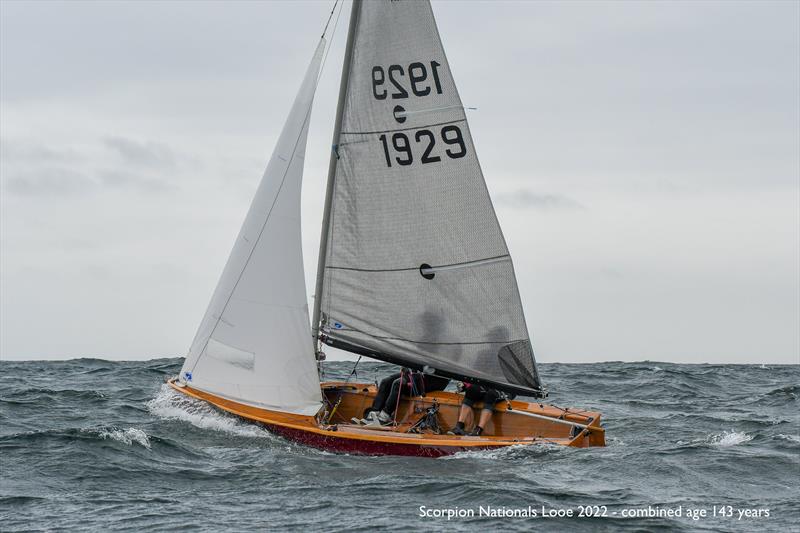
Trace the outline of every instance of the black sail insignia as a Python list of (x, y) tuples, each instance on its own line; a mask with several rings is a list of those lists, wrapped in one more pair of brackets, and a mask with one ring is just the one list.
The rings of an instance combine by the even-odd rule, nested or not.
[(513, 265), (480, 168), (466, 118), (428, 1), (376, 1), (360, 3), (342, 111), (327, 225), (321, 285), (318, 295), (322, 318), (320, 338), (330, 344), (372, 357), (531, 396), (543, 394), (523, 313)]

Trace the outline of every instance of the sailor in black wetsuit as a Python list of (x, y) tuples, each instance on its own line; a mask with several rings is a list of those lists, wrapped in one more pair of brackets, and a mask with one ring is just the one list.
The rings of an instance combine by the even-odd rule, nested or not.
[(472, 412), (473, 405), (477, 402), (483, 402), (483, 406), (481, 412), (478, 423), (475, 427), (469, 434), (471, 436), (478, 436), (482, 434), (493, 413), (494, 406), (501, 397), (497, 390), (482, 386), (468, 383), (464, 383), (465, 390), (457, 424), (448, 434), (455, 435), (465, 435), (465, 423), (467, 418)]
[(444, 390), (449, 382), (449, 379), (413, 371), (404, 368), (402, 371), (391, 375), (383, 379), (380, 383), (372, 405), (364, 419), (352, 421), (364, 424), (385, 425), (391, 421), (399, 400), (399, 396), (424, 396), (427, 392)]

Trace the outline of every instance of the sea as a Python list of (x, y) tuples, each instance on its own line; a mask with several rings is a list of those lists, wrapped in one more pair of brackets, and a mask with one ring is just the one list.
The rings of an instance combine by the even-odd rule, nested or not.
[[(378, 531), (799, 531), (800, 510), (800, 366), (680, 364), (656, 362), (576, 364), (540, 364), (540, 373), (550, 392), (549, 403), (602, 411), (608, 447), (579, 449), (542, 445), (463, 453), (444, 458), (374, 457), (328, 453), (289, 442), (259, 427), (171, 391), (164, 381), (179, 372), (182, 358), (128, 362), (88, 359), (53, 361), (0, 362), (0, 531)], [(356, 370), (357, 381), (373, 381), (395, 369), (387, 364), (361, 362)], [(326, 379), (345, 379), (352, 373), (353, 361), (325, 363)]]

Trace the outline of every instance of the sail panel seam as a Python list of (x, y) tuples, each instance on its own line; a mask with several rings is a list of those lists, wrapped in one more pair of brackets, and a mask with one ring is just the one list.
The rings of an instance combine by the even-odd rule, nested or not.
[[(494, 344), (510, 344), (518, 342), (528, 341), (530, 339), (503, 340), (501, 341), (473, 341), (451, 342), (438, 342), (413, 340), (399, 337), (393, 337), (372, 335), (360, 330), (352, 328), (348, 328), (339, 331), (359, 333), (375, 339), (386, 340), (390, 340), (413, 343), (414, 344), (441, 345), (471, 345)], [(329, 333), (329, 337), (333, 336), (335, 338), (336, 336)]]
[(352, 132), (342, 131), (339, 135), (362, 135), (375, 134), (399, 132), (403, 131), (414, 130), (422, 128), (427, 128), (451, 124), (463, 122), (466, 122), (466, 118), (465, 118), (431, 124), (414, 126), (403, 128), (375, 131), (358, 131)]
[[(438, 269), (442, 269), (463, 266), (474, 265), (479, 266), (507, 258), (511, 258), (509, 254), (502, 255), (477, 260), (441, 265), (431, 266), (424, 269), (428, 271), (434, 272)], [(416, 271), (421, 270), (419, 266), (403, 268), (385, 269), (366, 269), (353, 267), (335, 266), (327, 266), (326, 264), (325, 269), (344, 270), (363, 272), (388, 272), (411, 271)]]

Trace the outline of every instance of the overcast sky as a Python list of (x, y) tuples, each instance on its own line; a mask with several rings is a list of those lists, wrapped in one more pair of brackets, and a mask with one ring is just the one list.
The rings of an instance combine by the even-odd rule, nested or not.
[[(464, 105), (478, 107), (469, 116), (473, 137), (514, 262), (538, 361), (660, 360), (682, 362), (800, 363), (800, 2), (460, 2), (434, 2), (434, 12)], [(0, 149), (2, 256), (0, 267), (0, 355), (3, 359), (93, 357), (131, 359), (186, 355), (333, 2), (16, 2), (0, 1)], [(303, 198), (303, 235), (308, 289), (313, 290), (324, 189), (349, 5), (340, 22), (316, 98), (307, 153)]]

